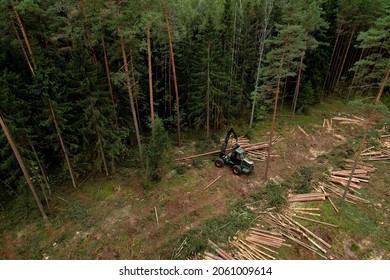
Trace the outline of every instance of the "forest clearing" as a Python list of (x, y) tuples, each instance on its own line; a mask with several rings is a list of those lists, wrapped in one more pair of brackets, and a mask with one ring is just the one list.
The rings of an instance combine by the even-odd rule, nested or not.
[(390, 133), (389, 56), (390, 48), (389, 3), (383, 0), (310, 0), (286, 1), (282, 0), (154, 1), (102, 1), (2, 0), (0, 4), (0, 67), (0, 259), (117, 259), (185, 259), (189, 260), (318, 259), (390, 259)]

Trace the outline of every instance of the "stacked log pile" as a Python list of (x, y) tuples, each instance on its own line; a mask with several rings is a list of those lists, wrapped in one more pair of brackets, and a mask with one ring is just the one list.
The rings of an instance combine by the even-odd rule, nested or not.
[(390, 135), (382, 135), (380, 138), (382, 148), (379, 148), (371, 147), (365, 150), (361, 153), (361, 155), (365, 161), (385, 161), (390, 160)]
[[(295, 220), (293, 218), (298, 216), (292, 215), (274, 214), (268, 213), (268, 215), (263, 216), (262, 219), (268, 224), (273, 227), (275, 231), (282, 235), (283, 238), (297, 244), (310, 251), (325, 259), (327, 259), (326, 255), (331, 248), (330, 244)], [(316, 223), (320, 222), (326, 225), (337, 226), (316, 220), (302, 217), (308, 221), (315, 221)], [(298, 217), (302, 218), (301, 216)]]
[(275, 256), (279, 253), (275, 250), (283, 246), (292, 246), (288, 244), (285, 244), (285, 240), (280, 233), (274, 231), (270, 231), (261, 229), (258, 224), (256, 227), (252, 227), (244, 234), (240, 236), (235, 236), (233, 241), (229, 241), (230, 245), (235, 249), (234, 255), (241, 260), (265, 260), (269, 259), (276, 260)]
[(332, 121), (339, 121), (340, 124), (353, 124), (361, 126), (364, 126), (366, 122), (367, 121), (363, 118), (358, 117), (356, 116), (352, 116), (352, 118), (344, 117), (334, 117), (333, 116)]
[(204, 259), (211, 260), (235, 260), (235, 258), (229, 254), (229, 253), (222, 249), (213, 242), (210, 240), (208, 240), (208, 244), (213, 248), (218, 255), (218, 256), (208, 252), (205, 252), (205, 254)]
[[(369, 164), (364, 163), (362, 162), (358, 162), (356, 168), (361, 169), (367, 170), (367, 171), (372, 173), (373, 172), (377, 170), (376, 168)], [(351, 169), (352, 169), (354, 162), (353, 160), (349, 159), (344, 159), (345, 167)]]

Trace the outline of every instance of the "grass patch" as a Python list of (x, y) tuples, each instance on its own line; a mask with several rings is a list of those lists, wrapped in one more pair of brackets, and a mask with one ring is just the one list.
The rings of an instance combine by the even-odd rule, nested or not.
[(168, 258), (169, 259), (174, 257), (174, 250), (172, 253), (172, 248), (176, 248), (186, 239), (186, 244), (183, 249), (183, 250), (178, 259), (186, 259), (191, 257), (200, 252), (207, 250), (211, 250), (208, 246), (208, 239), (209, 239), (218, 244), (225, 242), (230, 238), (231, 238), (240, 230), (248, 228), (255, 219), (255, 215), (242, 203), (238, 203), (233, 205), (229, 214), (223, 217), (214, 218), (205, 222), (205, 224), (200, 227), (190, 230), (180, 237), (171, 240), (162, 246), (159, 250), (164, 258)]

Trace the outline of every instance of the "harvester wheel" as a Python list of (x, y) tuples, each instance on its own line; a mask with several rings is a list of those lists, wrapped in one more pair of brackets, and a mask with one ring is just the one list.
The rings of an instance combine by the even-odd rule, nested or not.
[(234, 165), (232, 169), (233, 173), (236, 175), (240, 175), (242, 171), (241, 167), (238, 165)]
[(218, 157), (215, 161), (215, 166), (219, 168), (222, 168), (224, 166), (224, 162), (223, 159), (219, 158)]

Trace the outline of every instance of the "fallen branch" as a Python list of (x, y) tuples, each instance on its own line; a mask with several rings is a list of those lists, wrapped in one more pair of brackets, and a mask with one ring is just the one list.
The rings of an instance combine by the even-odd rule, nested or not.
[(205, 187), (203, 190), (205, 190), (213, 184), (222, 177), (220, 176), (222, 175), (219, 176)]
[(302, 129), (298, 124), (298, 127), (302, 133), (304, 133), (308, 138), (309, 136), (305, 131), (304, 129), (303, 131), (303, 127)]
[(158, 226), (159, 224), (159, 222), (157, 210), (156, 206), (154, 207), (156, 219), (157, 223)]
[(304, 217), (296, 215), (295, 213), (293, 216), (300, 219), (313, 222), (316, 223), (329, 226), (337, 228), (339, 226), (337, 225), (336, 225), (324, 222), (314, 219)]

